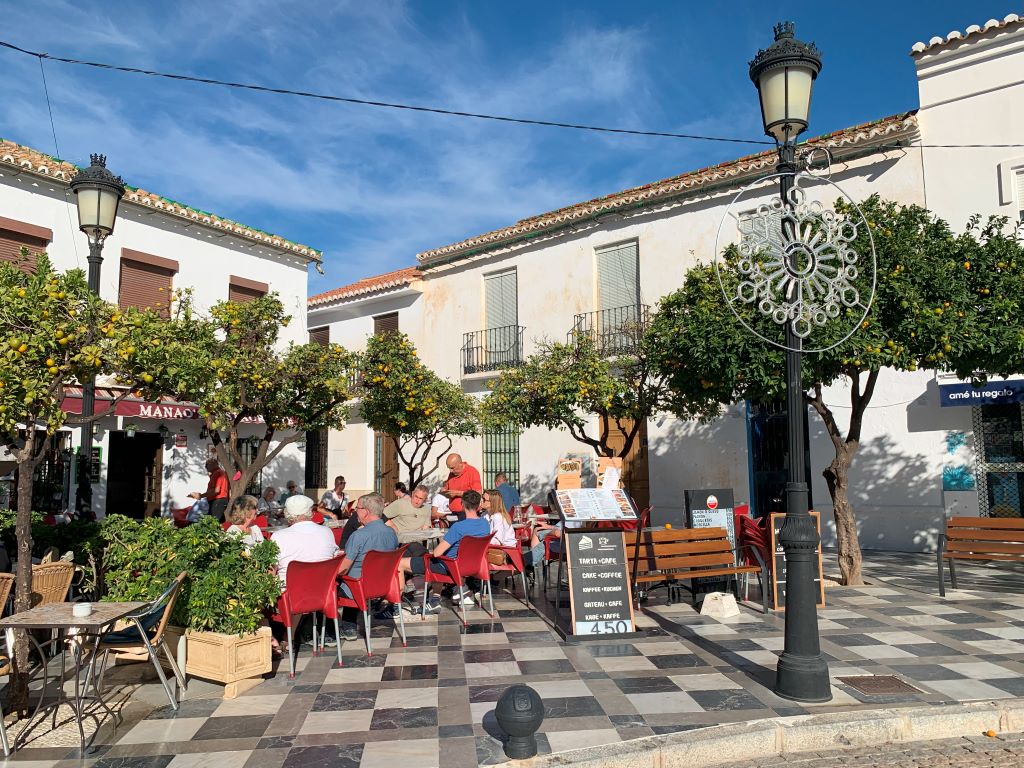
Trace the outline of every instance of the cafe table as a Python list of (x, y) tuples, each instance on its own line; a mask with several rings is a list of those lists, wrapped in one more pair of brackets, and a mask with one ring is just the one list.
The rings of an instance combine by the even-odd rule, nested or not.
[[(10, 656), (14, 660), (15, 630), (49, 630), (54, 633), (53, 639), (40, 643), (30, 631), (26, 634), (39, 655), (42, 665), (43, 684), (36, 707), (26, 727), (21, 730), (12, 746), (16, 751), (19, 741), (31, 731), (37, 717), (53, 710), (56, 721), (56, 708), (67, 703), (74, 712), (80, 736), (80, 747), (84, 756), (86, 741), (82, 720), (87, 713), (85, 701), (90, 698), (118, 722), (121, 717), (109, 707), (97, 685), (95, 668), (100, 644), (104, 636), (112, 630), (118, 621), (147, 604), (143, 602), (92, 602), (92, 612), (87, 616), (73, 616), (73, 607), (82, 603), (63, 602), (43, 605), (0, 619), (0, 631), (4, 632)], [(48, 645), (60, 650), (60, 665), (55, 698), (50, 703), (46, 703), (50, 677), (46, 652)], [(73, 657), (74, 695), (69, 697), (63, 687), (67, 677), (65, 664), (68, 649)], [(91, 684), (92, 694), (87, 693)]]
[(414, 542), (420, 542), (435, 541), (441, 538), (445, 535), (446, 531), (441, 529), (432, 528), (416, 530), (402, 532), (397, 534), (398, 540), (400, 544), (406, 544)]

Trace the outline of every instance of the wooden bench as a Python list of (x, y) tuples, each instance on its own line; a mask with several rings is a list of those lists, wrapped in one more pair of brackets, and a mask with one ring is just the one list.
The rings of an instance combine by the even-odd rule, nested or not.
[(632, 583), (635, 590), (644, 590), (647, 585), (665, 585), (672, 604), (682, 581), (689, 581), (691, 594), (693, 594), (692, 579), (722, 576), (734, 577), (753, 573), (758, 575), (761, 587), (763, 610), (768, 613), (767, 569), (759, 552), (751, 548), (758, 565), (737, 565), (736, 551), (732, 547), (724, 528), (702, 528), (696, 529), (681, 528), (658, 530), (638, 530), (629, 557), (632, 568)]
[(954, 561), (959, 560), (1002, 561), (1024, 563), (1024, 518), (958, 517), (953, 517), (947, 520), (945, 533), (939, 536), (937, 556), (939, 595), (945, 597), (944, 578), (944, 561), (948, 560), (952, 589), (958, 589)]

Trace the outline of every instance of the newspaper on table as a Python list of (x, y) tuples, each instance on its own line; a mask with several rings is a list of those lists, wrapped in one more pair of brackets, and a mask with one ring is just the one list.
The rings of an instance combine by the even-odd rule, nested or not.
[(558, 504), (566, 521), (601, 521), (634, 520), (638, 517), (626, 490), (617, 488), (610, 489), (598, 488), (584, 488), (559, 490), (555, 493)]

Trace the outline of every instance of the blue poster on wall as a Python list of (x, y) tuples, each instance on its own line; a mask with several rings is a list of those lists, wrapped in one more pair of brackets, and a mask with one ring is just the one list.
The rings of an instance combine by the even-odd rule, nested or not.
[(978, 387), (969, 382), (939, 385), (940, 403), (942, 407), (972, 406), (1015, 403), (1024, 403), (1024, 380), (1019, 379), (1006, 381), (998, 380), (991, 381)]

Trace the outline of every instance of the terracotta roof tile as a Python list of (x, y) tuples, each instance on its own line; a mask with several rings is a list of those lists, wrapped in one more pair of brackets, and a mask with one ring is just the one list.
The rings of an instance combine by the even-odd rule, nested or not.
[[(217, 230), (228, 232), (245, 240), (294, 253), (309, 261), (320, 262), (323, 254), (315, 249), (286, 239), (174, 201), (132, 186), (126, 185), (125, 201), (145, 207), (150, 207), (170, 215)], [(0, 168), (5, 166), (65, 184), (69, 183), (79, 169), (74, 164), (7, 140), (0, 139)]]
[(963, 32), (956, 30), (949, 32), (945, 38), (937, 36), (931, 38), (927, 43), (919, 42), (915, 43), (911, 51), (912, 56), (931, 51), (944, 46), (969, 39), (973, 36), (983, 34), (994, 29), (1005, 29), (1024, 23), (1024, 19), (1016, 14), (1009, 14), (1001, 20), (990, 19), (983, 26), (971, 25)]
[[(417, 254), (417, 259), (425, 267), (448, 258), (525, 239), (600, 215), (659, 203), (690, 190), (757, 173), (772, 172), (777, 161), (777, 155), (774, 149), (722, 163), (569, 206), (519, 221), (514, 225), (496, 230), (449, 245)], [(810, 147), (823, 147), (833, 151), (895, 135), (914, 132), (917, 128), (916, 113), (912, 111), (851, 127), (811, 139), (801, 146)]]
[(306, 303), (309, 308), (359, 296), (407, 286), (420, 279), (422, 274), (417, 267), (407, 267), (402, 269), (379, 275), (362, 279), (354, 283), (327, 291), (310, 297)]

